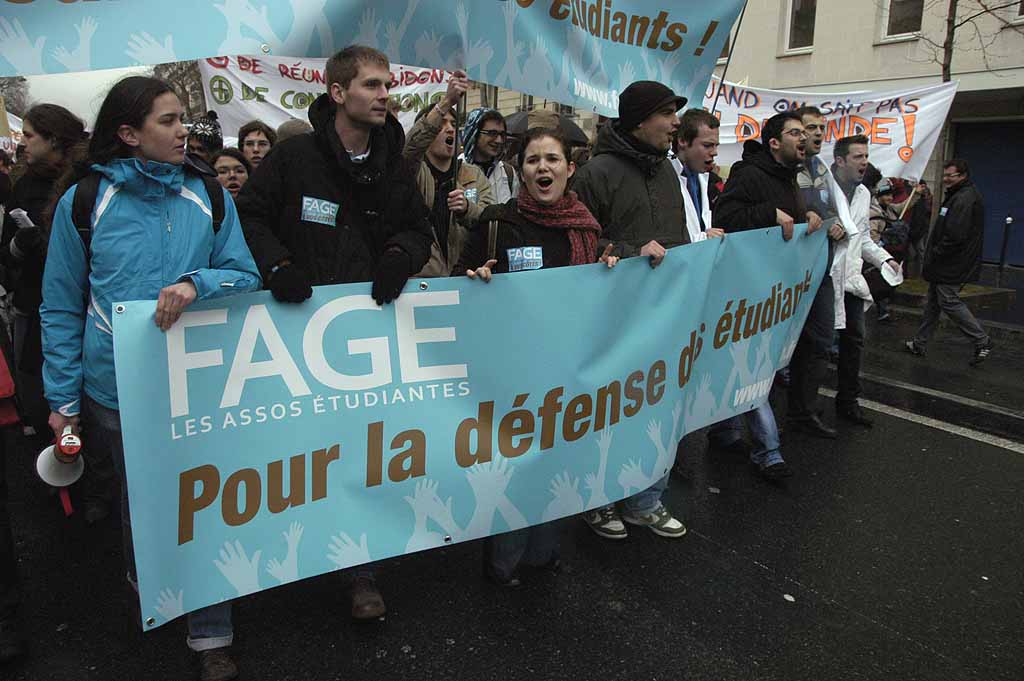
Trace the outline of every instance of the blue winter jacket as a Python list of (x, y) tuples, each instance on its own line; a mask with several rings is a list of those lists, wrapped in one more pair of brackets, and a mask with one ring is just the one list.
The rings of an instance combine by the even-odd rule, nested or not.
[(52, 410), (71, 417), (79, 412), (82, 392), (107, 408), (118, 409), (113, 350), (112, 310), (114, 302), (158, 298), (161, 288), (190, 279), (196, 287), (198, 301), (260, 289), (261, 279), (242, 232), (235, 206), (225, 191), (225, 213), (221, 228), (214, 235), (210, 202), (202, 179), (185, 173), (183, 166), (120, 158), (93, 169), (103, 174), (92, 216), (91, 259), (87, 262), (85, 246), (71, 219), (74, 186), (62, 196), (54, 213), (43, 282), (43, 302), (40, 308), (44, 357), (43, 378), (46, 397)]

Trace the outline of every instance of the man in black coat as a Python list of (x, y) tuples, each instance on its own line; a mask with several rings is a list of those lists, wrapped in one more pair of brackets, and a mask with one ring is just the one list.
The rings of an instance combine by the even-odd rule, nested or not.
[[(821, 219), (815, 214), (808, 215), (805, 203), (797, 184), (797, 174), (805, 156), (807, 137), (801, 117), (792, 112), (783, 112), (768, 119), (762, 129), (762, 143), (750, 140), (745, 143), (743, 159), (733, 166), (725, 188), (714, 207), (712, 223), (728, 232), (734, 232), (779, 226), (784, 240), (793, 238), (794, 224), (808, 222), (808, 233), (821, 228)], [(776, 481), (792, 474), (779, 452), (779, 436), (775, 418), (770, 406), (766, 404), (745, 417), (757, 444), (750, 459), (767, 479)]]
[[(660, 265), (669, 248), (690, 243), (679, 179), (667, 155), (680, 124), (677, 113), (687, 102), (668, 87), (655, 81), (637, 81), (624, 88), (619, 97), (619, 118), (601, 126), (592, 160), (576, 172), (572, 188), (603, 228), (597, 252), (612, 244), (616, 257), (647, 257), (652, 268)], [(584, 517), (591, 529), (601, 537), (617, 540), (629, 536), (625, 523), (646, 527), (661, 537), (680, 538), (687, 532), (684, 524), (674, 517), (661, 500), (670, 480), (667, 474), (651, 487), (622, 501), (622, 515), (611, 505), (587, 512)]]
[[(387, 112), (388, 89), (391, 78), (389, 59), (377, 49), (351, 45), (329, 59), (325, 72), (328, 91), (314, 102), (308, 113), (313, 133), (294, 136), (277, 145), (259, 165), (238, 195), (237, 208), (246, 239), (266, 286), (278, 301), (300, 303), (312, 296), (312, 286), (372, 281), (372, 296), (380, 306), (395, 300), (410, 277), (419, 272), (428, 260), (433, 239), (426, 206), (415, 183), (413, 169), (403, 159), (404, 133), (398, 121)], [(377, 619), (387, 612), (368, 565), (355, 570), (352, 592), (352, 617), (363, 620)]]
[(961, 332), (973, 341), (974, 351), (970, 364), (978, 365), (987, 359), (993, 347), (991, 339), (958, 295), (964, 284), (976, 280), (980, 274), (984, 228), (984, 209), (981, 195), (971, 180), (967, 161), (953, 158), (944, 164), (943, 183), (946, 191), (944, 201), (932, 230), (924, 256), (923, 277), (929, 284), (928, 297), (922, 322), (914, 338), (905, 342), (906, 350), (915, 355), (924, 356), (928, 342), (936, 327), (943, 311), (957, 324)]

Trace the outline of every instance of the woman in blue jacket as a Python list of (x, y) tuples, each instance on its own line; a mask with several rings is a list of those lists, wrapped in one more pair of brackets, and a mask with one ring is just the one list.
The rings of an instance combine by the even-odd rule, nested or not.
[[(115, 301), (157, 299), (154, 323), (166, 332), (192, 302), (260, 289), (261, 280), (243, 236), (233, 202), (225, 195), (221, 228), (214, 230), (212, 204), (203, 178), (185, 169), (187, 131), (183, 125), (184, 109), (171, 88), (159, 79), (129, 76), (109, 91), (99, 112), (85, 161), (75, 164), (64, 182), (69, 185), (94, 172), (101, 175), (92, 215), (89, 245), (73, 224), (72, 207), (77, 185), (64, 192), (54, 210), (43, 284), (42, 325), (45, 394), (51, 409), (49, 423), (55, 433), (81, 422), (88, 432), (90, 446), (109, 447), (121, 477), (121, 507), (125, 558), (130, 582), (136, 582), (114, 366), (112, 308)], [(232, 641), (231, 606), (227, 602), (188, 614), (189, 646), (200, 654), (201, 678), (226, 680), (237, 676), (237, 670), (226, 650)]]

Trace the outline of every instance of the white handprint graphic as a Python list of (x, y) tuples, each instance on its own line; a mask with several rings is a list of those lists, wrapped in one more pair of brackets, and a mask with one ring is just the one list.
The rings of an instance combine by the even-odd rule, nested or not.
[(226, 542), (219, 552), (220, 558), (213, 561), (216, 567), (235, 589), (239, 597), (253, 593), (259, 590), (258, 574), (261, 550), (255, 551), (251, 559), (247, 555), (240, 541)]
[(431, 519), (438, 523), (451, 538), (458, 539), (461, 533), (454, 520), (451, 506), (452, 500), (449, 496), (447, 503), (442, 502), (437, 492), (440, 483), (430, 480), (421, 480), (416, 483), (413, 496), (403, 497), (413, 510), (415, 518), (413, 533), (406, 546), (406, 553), (432, 548), (445, 544), (445, 535), (431, 530), (427, 527), (427, 521)]
[(267, 572), (282, 584), (298, 580), (298, 547), (303, 535), (304, 529), (300, 523), (292, 522), (288, 531), (281, 534), (286, 539), (287, 551), (284, 561), (280, 562), (275, 558), (270, 559), (267, 564)]
[(16, 19), (9, 20), (0, 16), (0, 56), (7, 60), (16, 72), (26, 75), (43, 73), (42, 59), (45, 36), (38, 37), (34, 43), (30, 39), (26, 33), (20, 21)]
[(377, 20), (375, 9), (370, 7), (364, 11), (360, 22), (358, 31), (353, 40), (353, 43), (370, 47), (377, 49), (378, 45), (378, 35), (382, 22)]
[(138, 63), (144, 65), (167, 63), (177, 61), (173, 45), (173, 35), (167, 35), (162, 44), (149, 33), (143, 32), (139, 34), (130, 34), (126, 54)]
[(549, 488), (553, 498), (546, 508), (542, 515), (542, 521), (547, 522), (560, 518), (580, 514), (584, 509), (584, 501), (578, 490), (580, 479), (571, 477), (567, 470), (553, 479)]
[(370, 554), (368, 550), (366, 533), (361, 534), (359, 543), (354, 542), (347, 533), (342, 532), (332, 537), (327, 558), (339, 568), (346, 568), (371, 562)]
[(441, 38), (432, 30), (422, 34), (415, 42), (416, 64), (425, 66), (434, 65), (439, 66), (445, 64), (440, 54), (440, 48)]
[(476, 506), (472, 517), (464, 532), (465, 539), (476, 538), (490, 535), (495, 511), (500, 511), (506, 522), (511, 526), (515, 523), (520, 526), (525, 526), (525, 520), (519, 525), (522, 516), (507, 499), (506, 490), (512, 475), (512, 470), (507, 460), (503, 456), (494, 461), (476, 464), (467, 469), (466, 477), (474, 496)]
[(523, 43), (515, 41), (514, 29), (517, 12), (516, 3), (504, 3), (503, 14), (505, 22), (506, 44), (506, 60), (494, 82), (495, 85), (507, 85), (514, 88), (522, 82), (522, 74), (518, 60), (524, 49)]
[[(408, 29), (409, 25), (417, 7), (419, 0), (409, 0), (405, 13), (400, 23), (397, 25), (390, 21), (385, 29), (388, 55), (394, 58), (401, 56), (401, 44)], [(403, 59), (398, 60), (404, 63), (408, 63)]]
[(612, 440), (612, 433), (611, 428), (604, 428), (598, 438), (599, 464), (597, 473), (587, 473), (584, 478), (586, 487), (591, 493), (586, 508), (597, 508), (605, 506), (610, 503), (605, 490), (608, 457)]
[(632, 490), (639, 492), (651, 487), (652, 482), (649, 478), (643, 471), (638, 460), (634, 459), (630, 459), (620, 470), (618, 481), (624, 492), (625, 497), (632, 496)]
[(170, 621), (179, 617), (185, 614), (183, 602), (183, 590), (179, 590), (176, 595), (168, 588), (164, 588), (159, 594), (155, 608), (158, 614), (166, 621)]
[(70, 72), (78, 72), (90, 70), (91, 66), (91, 43), (98, 26), (94, 18), (86, 16), (76, 27), (79, 39), (78, 46), (70, 53), (62, 46), (53, 49), (52, 56)]
[(531, 83), (539, 90), (548, 91), (553, 87), (554, 73), (547, 56), (548, 52), (545, 42), (541, 36), (537, 36), (529, 54), (523, 66), (524, 73), (530, 74)]

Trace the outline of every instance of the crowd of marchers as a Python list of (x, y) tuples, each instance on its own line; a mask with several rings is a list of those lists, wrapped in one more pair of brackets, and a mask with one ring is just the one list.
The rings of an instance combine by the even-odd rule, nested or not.
[[(308, 109), (308, 122), (290, 121), (276, 130), (256, 120), (238, 130), (238, 148), (224, 148), (220, 124), (213, 112), (186, 124), (183, 106), (168, 83), (149, 77), (127, 77), (108, 91), (89, 135), (80, 119), (58, 105), (40, 103), (27, 112), (16, 164), (0, 153), (0, 203), (5, 207), (0, 259), (10, 315), (0, 336), (0, 382), (14, 382), (19, 428), (27, 449), (38, 451), (67, 427), (86, 433), (87, 473), (75, 487), (76, 502), (90, 525), (119, 511), (123, 543), (126, 598), (137, 588), (113, 350), (112, 305), (119, 300), (156, 299), (155, 325), (166, 332), (192, 302), (266, 288), (280, 303), (302, 306), (316, 286), (369, 281), (377, 304), (390, 305), (413, 277), (465, 276), (485, 284), (494, 274), (602, 263), (611, 271), (622, 258), (646, 258), (654, 278), (668, 250), (746, 230), (771, 228), (784, 241), (826, 231), (825, 270), (788, 368), (775, 381), (787, 393), (785, 431), (796, 435), (834, 440), (838, 433), (818, 401), (829, 358), (836, 359), (838, 379), (834, 416), (852, 427), (872, 427), (857, 400), (866, 311), (876, 302), (879, 322), (891, 318), (885, 302), (906, 258), (919, 257), (930, 286), (923, 324), (905, 350), (922, 356), (943, 310), (973, 342), (972, 364), (986, 360), (993, 343), (958, 296), (959, 288), (979, 275), (983, 208), (966, 161), (946, 162), (942, 206), (933, 225), (928, 187), (882, 177), (870, 163), (869, 138), (857, 135), (836, 139), (831, 167), (821, 160), (826, 118), (813, 106), (777, 114), (763, 123), (760, 141), (749, 140), (724, 182), (718, 174), (719, 120), (655, 81), (637, 81), (620, 92), (617, 117), (602, 124), (588, 154), (572, 149), (557, 117), (540, 115), (531, 129), (511, 139), (501, 112), (480, 107), (457, 119), (457, 108), (469, 85), (465, 73), (453, 72), (443, 99), (422, 111), (407, 134), (388, 106), (389, 61), (376, 49), (350, 45), (326, 63), (326, 90)], [(748, 457), (757, 474), (778, 485), (794, 473), (784, 459), (774, 410), (769, 403), (706, 429), (712, 449)], [(500, 587), (515, 587), (531, 572), (560, 569), (558, 524), (547, 523), (484, 540), (484, 576)], [(649, 531), (669, 539), (683, 538), (687, 527), (663, 502), (670, 476), (621, 502), (585, 512), (582, 520), (605, 540), (624, 540), (630, 531)], [(231, 602), (187, 614), (187, 640), (202, 680), (236, 678)], [(19, 619), (18, 577), (7, 504), (6, 453), (0, 450), (0, 663), (27, 652)], [(347, 571), (352, 618), (377, 619), (387, 610), (372, 563)]]

